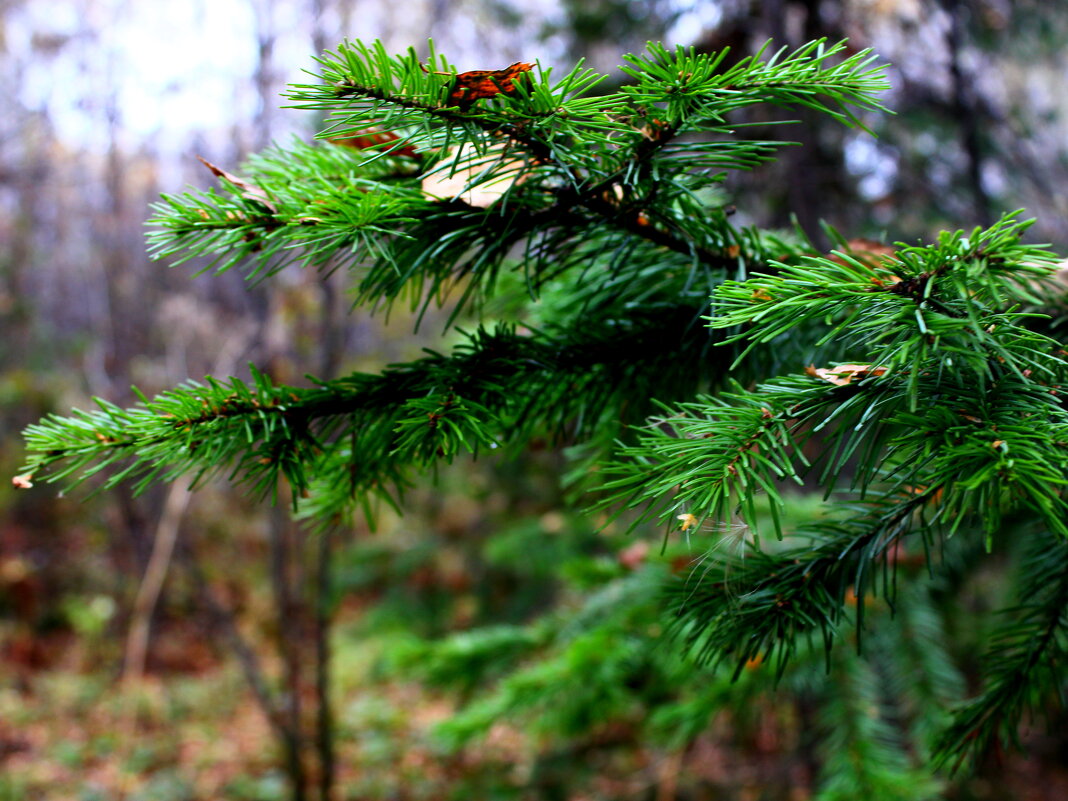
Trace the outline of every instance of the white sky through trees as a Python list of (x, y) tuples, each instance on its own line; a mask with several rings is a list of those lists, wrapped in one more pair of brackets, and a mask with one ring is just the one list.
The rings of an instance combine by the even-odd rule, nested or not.
[[(313, 3), (260, 0), (194, 0), (187, 2), (132, 0), (27, 0), (6, 12), (3, 32), (9, 59), (23, 65), (19, 94), (25, 107), (47, 112), (60, 138), (97, 151), (109, 147), (108, 114), (116, 115), (116, 128), (135, 142), (148, 139), (161, 151), (181, 150), (191, 132), (223, 130), (256, 114), (259, 100), (252, 81), (259, 57), (258, 37), (274, 37), (270, 61), (271, 81), (281, 90), (286, 83), (304, 80), (301, 70), (312, 69), (314, 18)], [(412, 45), (424, 48), (429, 35), (460, 69), (496, 68), (521, 58), (552, 66), (562, 58), (564, 47), (559, 35), (538, 40), (546, 25), (560, 24), (561, 10), (556, 0), (517, 0), (509, 4), (522, 22), (510, 29), (489, 18), (483, 1), (394, 3), (361, 1), (357, 4), (325, 3), (326, 13), (318, 25), (329, 48), (344, 38), (383, 39), (388, 49), (400, 52)], [(691, 41), (720, 16), (716, 2), (688, 4), (671, 32), (675, 41)], [(301, 127), (300, 114), (282, 112), (281, 131)]]

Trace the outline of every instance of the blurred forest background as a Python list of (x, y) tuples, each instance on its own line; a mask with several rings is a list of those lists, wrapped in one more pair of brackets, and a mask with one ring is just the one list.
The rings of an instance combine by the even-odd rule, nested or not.
[[(821, 219), (851, 237), (914, 241), (942, 230), (989, 224), (1003, 211), (1022, 207), (1038, 220), (1031, 237), (1068, 252), (1068, 4), (1038, 0), (409, 0), (190, 0), (184, 4), (104, 0), (1, 0), (0, 10), (0, 387), (0, 461), (10, 477), (19, 473), (22, 428), (48, 412), (88, 406), (93, 395), (130, 405), (132, 384), (151, 396), (189, 377), (242, 375), (252, 361), (283, 382), (377, 368), (418, 353), (435, 326), (415, 338), (410, 319), (349, 314), (343, 275), (290, 272), (256, 287), (235, 271), (195, 276), (196, 264), (171, 268), (145, 255), (143, 224), (157, 195), (213, 182), (197, 155), (234, 172), (243, 158), (275, 141), (312, 137), (318, 120), (280, 107), (285, 83), (302, 81), (316, 54), (346, 38), (382, 39), (391, 53), (435, 43), (461, 70), (498, 68), (523, 59), (566, 68), (579, 58), (607, 73), (648, 39), (750, 53), (768, 39), (793, 47), (820, 36), (872, 48), (890, 63), (892, 116), (867, 119), (878, 139), (808, 116), (778, 135), (800, 142), (775, 164), (730, 184), (740, 218), (768, 227), (798, 226), (826, 244)], [(625, 576), (656, 554), (663, 531), (644, 531), (650, 543), (604, 531), (566, 504), (557, 482), (564, 457), (545, 448), (516, 463), (444, 469), (436, 486), (408, 496), (403, 516), (385, 512), (376, 526), (311, 537), (281, 509), (264, 509), (222, 485), (190, 495), (183, 482), (136, 497), (125, 491), (63, 499), (48, 487), (0, 489), (0, 799), (182, 799), (649, 798), (808, 798), (807, 759), (772, 706), (755, 705), (746, 736), (730, 738), (712, 724), (681, 749), (647, 743), (616, 704), (567, 742), (495, 724), (474, 747), (452, 748), (435, 724), (448, 719), (456, 699), (416, 680), (421, 643), (450, 632), (535, 618), (602, 574)], [(969, 788), (973, 798), (1065, 798), (1064, 742), (1049, 742)]]

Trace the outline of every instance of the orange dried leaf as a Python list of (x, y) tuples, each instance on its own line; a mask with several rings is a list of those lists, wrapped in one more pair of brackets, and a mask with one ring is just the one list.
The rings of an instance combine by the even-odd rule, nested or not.
[[(926, 501), (927, 504), (937, 506), (941, 501), (944, 491), (944, 487), (938, 487)], [(929, 487), (925, 485), (917, 486), (905, 485), (903, 488), (905, 492), (915, 495), (922, 495), (928, 492)]]
[(517, 88), (517, 81), (534, 68), (533, 63), (517, 62), (501, 70), (475, 70), (456, 74), (448, 98), (449, 104), (458, 106), (465, 111), (477, 100), (492, 98), (499, 94), (509, 95), (514, 94)]
[(873, 285), (880, 288), (889, 288), (901, 283), (901, 278), (893, 273), (887, 273), (880, 278), (878, 277), (872, 277), (870, 280)]
[(764, 288), (758, 288), (753, 292), (751, 296), (751, 300), (756, 301), (768, 301), (772, 300), (771, 296), (766, 292)]
[(697, 526), (699, 522), (698, 518), (694, 515), (687, 512), (686, 514), (678, 515), (677, 518), (681, 523), (680, 529), (685, 532), (686, 531)]
[(468, 106), (476, 100), (491, 98), (498, 94), (513, 95), (517, 88), (516, 82), (525, 73), (533, 69), (534, 64), (517, 62), (504, 69), (492, 71), (469, 71), (456, 76), (455, 83), (449, 95), (449, 100), (462, 107)]

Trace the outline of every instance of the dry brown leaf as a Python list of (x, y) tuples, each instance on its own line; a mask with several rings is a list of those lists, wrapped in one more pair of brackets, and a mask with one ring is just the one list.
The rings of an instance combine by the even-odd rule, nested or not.
[(807, 375), (820, 378), (836, 385), (842, 386), (851, 383), (854, 379), (858, 381), (873, 376), (881, 376), (886, 372), (886, 368), (864, 364), (843, 364), (832, 368), (817, 368), (813, 366), (806, 367), (805, 371)]
[[(476, 70), (455, 74), (448, 98), (449, 104), (458, 106), (463, 110), (467, 110), (476, 100), (492, 98), (499, 94), (510, 95), (517, 91), (517, 82), (529, 78), (526, 73), (533, 69), (534, 63), (517, 62), (505, 68), (498, 70)], [(421, 65), (425, 72), (442, 75), (452, 74), (432, 71)]]
[[(522, 171), (525, 162), (518, 157), (503, 162), (504, 169), (495, 180), (467, 189), (471, 181), (485, 170), (488, 164), (488, 157), (472, 162), (470, 166), (461, 168), (451, 173), (444, 169), (424, 178), (421, 185), (422, 191), (431, 198), (442, 200), (459, 199), (471, 206), (482, 208), (487, 208), (499, 200), (513, 184), (521, 183), (524, 178)], [(453, 150), (445, 157), (450, 160), (455, 157), (457, 152)], [(463, 153), (467, 145), (458, 152)]]
[(326, 140), (335, 145), (359, 150), (364, 149), (372, 149), (377, 152), (388, 151), (390, 155), (407, 157), (416, 159), (420, 157), (411, 146), (393, 147), (392, 143), (400, 141), (399, 137), (392, 132), (378, 130), (372, 128), (358, 135), (340, 138), (333, 138)]
[[(887, 265), (894, 261), (896, 249), (892, 246), (873, 240), (862, 238), (855, 238), (846, 242), (839, 252), (846, 255), (872, 269), (884, 271)], [(900, 277), (889, 272), (885, 272), (880, 276), (874, 277), (870, 280), (875, 286), (881, 288), (893, 286), (901, 281)], [(828, 256), (829, 260), (846, 266), (847, 261), (840, 255), (833, 253)]]
[[(879, 266), (893, 259), (897, 250), (893, 247), (877, 241), (863, 238), (856, 238), (847, 241), (839, 251), (866, 265), (872, 267)], [(847, 262), (838, 254), (831, 254), (828, 259), (842, 265)]]
[(752, 294), (750, 299), (754, 301), (769, 301), (773, 298), (766, 292), (764, 288), (757, 288)]
[(275, 204), (261, 187), (249, 183), (215, 165), (198, 155), (197, 159), (202, 163), (216, 176), (224, 179), (241, 190), (241, 197), (259, 202), (274, 214), (277, 210)]

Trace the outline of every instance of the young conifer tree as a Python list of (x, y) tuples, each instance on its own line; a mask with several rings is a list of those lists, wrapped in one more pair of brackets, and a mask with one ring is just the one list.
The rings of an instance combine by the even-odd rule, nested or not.
[[(1068, 420), (1060, 392), (1068, 365), (1052, 319), (1054, 254), (1021, 241), (1028, 223), (1010, 214), (988, 229), (942, 234), (934, 244), (862, 247), (836, 235), (837, 250), (821, 253), (800, 233), (782, 234), (736, 224), (722, 184), (731, 171), (760, 168), (785, 142), (750, 138), (737, 116), (750, 106), (806, 107), (861, 128), (886, 84), (873, 55), (822, 42), (738, 60), (653, 45), (621, 67), (629, 82), (606, 94), (593, 93), (605, 77), (580, 66), (558, 79), (534, 63), (460, 75), (440, 54), (390, 56), (380, 44), (345, 43), (320, 58), (317, 79), (288, 93), (295, 107), (329, 114), (316, 145), (296, 143), (254, 156), (234, 175), (217, 168), (219, 189), (164, 197), (151, 221), (150, 250), (161, 260), (209, 256), (216, 271), (240, 268), (262, 281), (291, 264), (346, 269), (355, 306), (373, 309), (446, 307), (455, 347), (372, 374), (356, 373), (304, 387), (282, 386), (254, 369), (251, 381), (211, 378), (188, 382), (126, 410), (99, 399), (99, 409), (46, 418), (26, 431), (30, 457), (19, 481), (44, 480), (71, 485), (102, 473), (104, 487), (224, 474), (267, 497), (287, 483), (296, 513), (326, 527), (398, 497), (437, 463), (486, 452), (519, 453), (535, 438), (576, 446), (573, 480), (595, 504), (635, 526), (655, 523), (684, 532), (742, 527), (735, 548), (716, 551), (685, 576), (620, 581), (610, 613), (587, 616), (618, 634), (667, 596), (657, 613), (695, 665), (718, 677), (654, 723), (683, 743), (756, 667), (777, 678), (815, 652), (837, 678), (826, 690), (823, 797), (929, 797), (934, 768), (973, 760), (998, 740), (1014, 740), (1022, 716), (1041, 709), (1063, 688), (1068, 596), (1068, 505), (1065, 501)], [(1016, 584), (983, 654), (982, 687), (952, 709), (953, 655), (941, 650), (931, 593), (951, 598), (992, 552), (1015, 559)], [(533, 695), (519, 672), (466, 722), (476, 729), (501, 716), (554, 703), (551, 687)], [(867, 647), (908, 663), (894, 710), (872, 713), (886, 698), (875, 667), (853, 656)], [(798, 524), (790, 484), (824, 489), (825, 506)], [(487, 650), (545, 645), (545, 637), (497, 632)], [(656, 674), (680, 682), (697, 674), (665, 661)], [(589, 689), (591, 678), (541, 671)]]

